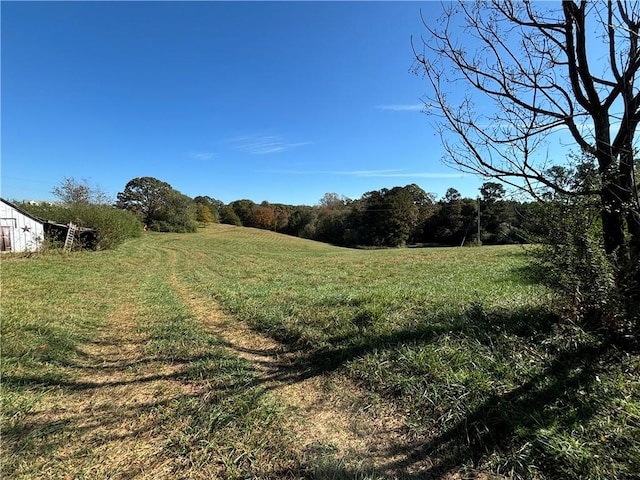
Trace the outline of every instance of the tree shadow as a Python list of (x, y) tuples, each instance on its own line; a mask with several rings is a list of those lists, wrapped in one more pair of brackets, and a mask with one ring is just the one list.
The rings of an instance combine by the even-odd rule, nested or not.
[[(595, 345), (582, 345), (575, 349), (558, 354), (543, 372), (533, 377), (518, 387), (504, 394), (493, 394), (459, 421), (443, 432), (436, 435), (418, 447), (407, 450), (400, 446), (389, 452), (390, 455), (405, 454), (405, 459), (388, 466), (389, 471), (405, 470), (413, 464), (427, 457), (436, 460), (428, 473), (439, 476), (448, 474), (458, 469), (461, 463), (471, 462), (475, 465), (492, 454), (498, 452), (515, 452), (523, 448), (523, 432), (530, 432), (555, 425), (562, 429), (570, 429), (573, 424), (586, 422), (597, 410), (596, 406), (579, 398), (578, 391), (588, 391), (597, 377), (600, 361), (615, 354), (605, 344)], [(553, 407), (560, 403), (572, 406), (570, 413), (562, 413)], [(553, 474), (555, 466), (548, 464), (544, 466), (547, 474)], [(404, 478), (424, 478), (423, 476), (406, 474)], [(559, 470), (556, 474), (563, 475)]]
[[(456, 335), (472, 338), (479, 343), (490, 345), (494, 348), (500, 348), (500, 338), (507, 336), (519, 337), (530, 341), (534, 338), (546, 338), (559, 320), (558, 316), (543, 307), (510, 309), (487, 311), (479, 304), (474, 304), (461, 313), (453, 314), (424, 315), (413, 322), (414, 327), (389, 333), (379, 333), (374, 329), (359, 329), (351, 334), (333, 336), (325, 345), (315, 348), (305, 345), (289, 344), (277, 349), (248, 349), (230, 342), (224, 342), (225, 347), (240, 354), (244, 353), (262, 357), (282, 357), (280, 361), (266, 360), (260, 362), (267, 367), (274, 367), (271, 376), (263, 377), (263, 381), (300, 382), (309, 378), (334, 372), (350, 362), (373, 352), (394, 349), (404, 345), (417, 345), (433, 343), (444, 335)], [(361, 313), (355, 313), (353, 323), (358, 323)]]
[[(443, 431), (423, 441), (410, 440), (411, 436), (407, 435), (402, 443), (397, 443), (388, 448), (386, 455), (388, 459), (396, 459), (370, 470), (373, 478), (400, 478), (408, 480), (430, 478), (449, 478), (462, 468), (476, 467), (496, 453), (511, 455), (525, 448), (537, 430), (553, 428), (569, 431), (577, 425), (586, 424), (598, 410), (598, 404), (583, 400), (580, 392), (588, 392), (596, 380), (603, 364), (611, 364), (617, 352), (605, 343), (581, 345), (574, 349), (560, 352), (552, 359), (544, 370), (510, 391), (491, 395), (457, 422)], [(337, 368), (339, 360), (361, 355), (367, 350), (359, 348), (350, 351), (348, 355), (341, 354), (322, 364), (324, 368), (307, 368), (302, 375), (288, 377), (287, 381), (299, 381), (312, 375), (328, 372), (327, 368)], [(367, 478), (361, 470), (338, 465), (327, 464), (319, 472), (319, 478)], [(567, 473), (561, 464), (562, 459), (556, 459), (557, 463), (547, 462), (534, 466), (559, 479)], [(525, 471), (531, 465), (515, 465)], [(570, 412), (560, 410), (557, 405), (561, 405)], [(401, 340), (407, 338), (401, 335), (393, 340)]]
[[(472, 305), (456, 319), (446, 315), (432, 317), (418, 327), (386, 334), (370, 334), (360, 331), (359, 335), (334, 337), (333, 344), (310, 351), (292, 348), (288, 351), (294, 356), (283, 361), (258, 381), (267, 389), (273, 388), (274, 382), (289, 384), (337, 371), (349, 363), (369, 354), (401, 347), (433, 344), (444, 338), (467, 338), (491, 348), (506, 360), (513, 354), (514, 344), (535, 345), (550, 344), (540, 348), (547, 353), (544, 359), (539, 359), (538, 373), (525, 376), (521, 383), (507, 391), (495, 392), (464, 414), (462, 419), (419, 441), (407, 430), (403, 441), (389, 447), (386, 455), (390, 461), (373, 471), (373, 477), (416, 479), (423, 478), (447, 478), (464, 467), (480, 465), (494, 454), (505, 454), (503, 458), (517, 458), (515, 453), (525, 448), (544, 448), (537, 445), (528, 445), (537, 430), (553, 428), (570, 430), (574, 425), (586, 423), (600, 408), (596, 402), (585, 401), (583, 394), (589, 391), (603, 368), (615, 361), (617, 350), (609, 344), (592, 337), (587, 341), (572, 340), (565, 345), (553, 344), (560, 318), (545, 308), (521, 308), (487, 311), (480, 305)], [(330, 465), (320, 478), (349, 478), (350, 473), (364, 478), (361, 471)], [(534, 467), (562, 476), (562, 466), (550, 464), (541, 453), (542, 463)], [(242, 352), (237, 346), (227, 345), (232, 350)], [(516, 469), (527, 469), (528, 465), (516, 465)], [(501, 343), (506, 336), (512, 340), (507, 344)], [(391, 394), (389, 399), (394, 402), (399, 399)], [(272, 354), (280, 352), (254, 352), (250, 353)]]
[[(66, 477), (89, 475), (93, 478), (133, 478), (157, 467), (163, 473), (170, 463), (177, 472), (191, 461), (204, 463), (218, 447), (231, 459), (222, 458), (229, 462), (242, 457), (234, 448), (241, 450), (246, 445), (234, 445), (246, 437), (248, 449), (261, 447), (259, 438), (253, 446), (250, 433), (257, 429), (247, 424), (253, 416), (264, 416), (266, 429), (278, 414), (266, 399), (265, 392), (248, 383), (251, 373), (216, 342), (210, 342), (188, 358), (170, 359), (155, 351), (144, 348), (148, 338), (139, 340), (141, 352), (133, 362), (124, 355), (102, 356), (103, 351), (117, 352), (121, 341), (116, 334), (90, 342), (100, 346), (95, 350), (64, 343), (64, 355), (38, 357), (35, 362), (50, 362), (12, 369), (2, 377), (3, 405), (10, 408), (3, 412), (1, 465), (4, 477), (20, 476), (22, 469), (33, 473), (33, 464)], [(135, 457), (131, 452), (148, 440), (155, 455)], [(206, 463), (213, 479), (221, 471), (220, 460)], [(222, 430), (231, 440), (219, 447), (212, 440)], [(119, 448), (123, 448), (122, 457), (116, 457)], [(70, 463), (68, 455), (78, 456)]]
[[(396, 349), (400, 346), (431, 344), (446, 336), (468, 337), (496, 349), (501, 349), (500, 337), (508, 336), (539, 343), (551, 334), (559, 319), (542, 307), (487, 311), (478, 303), (459, 314), (425, 315), (413, 323), (414, 327), (389, 333), (380, 333), (366, 325), (350, 334), (332, 337), (330, 344), (314, 349), (298, 345), (264, 349), (246, 348), (222, 341), (216, 346), (237, 353), (266, 358), (251, 368), (264, 367), (266, 373), (254, 375), (250, 381), (238, 374), (239, 363), (225, 363), (226, 356), (219, 350), (165, 358), (150, 355), (120, 364), (108, 364), (108, 370), (151, 369), (156, 365), (167, 364), (172, 367), (169, 373), (149, 372), (128, 377), (97, 382), (76, 380), (78, 373), (93, 369), (105, 373), (105, 363), (84, 352), (77, 352), (77, 362), (69, 355), (63, 366), (71, 371), (64, 377), (18, 374), (4, 375), (3, 382), (9, 389), (59, 389), (69, 392), (100, 393), (130, 386), (142, 388), (157, 381), (193, 382), (194, 388), (183, 391), (171, 398), (148, 398), (134, 405), (103, 406), (101, 410), (70, 412), (63, 417), (34, 416), (13, 427), (3, 428), (5, 454), (20, 455), (27, 449), (34, 448), (40, 453), (53, 452), (71, 440), (61, 434), (66, 431), (92, 438), (92, 430), (103, 431), (99, 440), (104, 443), (133, 440), (151, 435), (162, 435), (164, 423), (174, 414), (179, 403), (188, 430), (224, 428), (236, 417), (210, 413), (233, 404), (241, 404), (240, 392), (251, 387), (257, 400), (271, 389), (328, 374), (342, 368), (350, 362), (374, 352)], [(592, 343), (561, 351), (553, 356), (542, 372), (527, 379), (510, 391), (491, 395), (457, 422), (426, 440), (418, 441), (409, 437), (389, 447), (387, 454), (389, 461), (371, 473), (372, 478), (384, 477), (413, 479), (445, 477), (469, 462), (475, 465), (494, 453), (515, 451), (522, 447), (522, 433), (554, 424), (568, 425), (575, 421), (584, 421), (593, 415), (595, 406), (578, 400), (577, 391), (587, 389), (595, 381), (599, 361), (613, 354), (607, 346)], [(282, 478), (367, 478), (367, 471), (331, 462), (312, 465), (297, 464), (282, 472)], [(559, 417), (550, 406), (557, 400), (575, 406), (571, 415)], [(210, 384), (208, 379), (222, 375), (229, 383)], [(125, 431), (118, 426), (124, 421), (136, 425)], [(354, 324), (362, 323), (357, 311), (354, 315)], [(114, 337), (109, 342), (116, 347), (118, 339)]]

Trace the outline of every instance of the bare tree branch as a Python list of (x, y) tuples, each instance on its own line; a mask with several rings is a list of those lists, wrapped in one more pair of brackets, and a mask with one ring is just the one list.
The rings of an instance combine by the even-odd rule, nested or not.
[[(443, 17), (438, 24), (422, 19), (427, 33), (420, 48), (412, 43), (417, 68), (429, 82), (431, 93), (425, 97), (426, 110), (436, 120), (446, 154), (445, 162), (462, 170), (498, 179), (523, 189), (535, 196), (541, 186), (566, 195), (598, 194), (601, 199), (607, 252), (626, 248), (625, 229), (635, 235), (629, 219), (640, 216), (633, 153), (640, 116), (640, 90), (637, 85), (640, 68), (640, 4), (618, 0), (596, 2), (566, 0), (555, 5), (540, 2), (501, 0), (478, 0), (445, 7)], [(551, 136), (560, 129), (566, 129), (579, 149), (594, 156), (601, 177), (598, 187), (573, 189), (562, 183), (550, 173), (550, 167), (563, 164), (567, 159), (549, 157), (547, 146)], [(468, 92), (463, 98), (459, 92)]]

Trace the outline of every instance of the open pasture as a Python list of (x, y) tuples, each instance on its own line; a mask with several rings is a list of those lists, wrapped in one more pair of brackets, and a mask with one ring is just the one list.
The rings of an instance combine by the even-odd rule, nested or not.
[(523, 247), (349, 250), (253, 229), (216, 225), (192, 235), (148, 234), (109, 252), (41, 255), (33, 258), (3, 257), (2, 261), (2, 471), (5, 478), (423, 478), (439, 478), (634, 478), (640, 470), (640, 396), (638, 356), (611, 350), (591, 334), (558, 319), (550, 293), (525, 276), (527, 260)]

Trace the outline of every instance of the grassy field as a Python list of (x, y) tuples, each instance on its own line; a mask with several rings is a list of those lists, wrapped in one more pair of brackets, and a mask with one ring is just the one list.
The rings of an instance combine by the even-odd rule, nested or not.
[(148, 234), (113, 251), (2, 258), (2, 473), (4, 478), (402, 478), (556, 478), (630, 479), (640, 477), (640, 360), (638, 355), (617, 351), (554, 315), (550, 293), (526, 277), (527, 256), (521, 247), (347, 250), (258, 230), (217, 225), (192, 235)]

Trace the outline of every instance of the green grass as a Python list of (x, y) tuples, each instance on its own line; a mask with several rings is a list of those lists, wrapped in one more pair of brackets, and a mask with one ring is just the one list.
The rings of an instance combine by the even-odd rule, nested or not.
[(159, 406), (166, 452), (181, 457), (189, 467), (186, 471), (210, 471), (210, 462), (219, 465), (216, 474), (225, 478), (277, 478), (278, 472), (290, 466), (292, 459), (280, 454), (287, 451), (286, 442), (292, 441), (283, 428), (283, 409), (259, 386), (255, 374), (244, 361), (226, 351), (218, 338), (204, 330), (167, 282), (169, 272), (161, 269), (146, 277), (141, 289), (142, 308), (138, 315), (140, 328), (148, 337), (146, 348), (148, 357), (168, 363), (186, 365), (174, 378), (197, 386), (201, 394), (184, 396)]
[[(173, 465), (159, 477), (174, 478), (193, 475), (197, 478), (278, 478), (282, 469), (300, 468), (295, 460), (297, 453), (285, 454), (290, 437), (283, 431), (283, 409), (255, 381), (255, 374), (245, 362), (225, 351), (218, 338), (205, 332), (169, 285), (171, 269), (167, 262), (169, 254), (156, 248), (154, 237), (129, 243), (116, 252), (46, 255), (38, 258), (3, 258), (3, 296), (2, 296), (2, 478), (129, 478), (142, 473), (136, 464), (147, 460), (149, 451), (104, 454), (104, 444), (154, 441), (159, 444), (151, 457), (155, 463)], [(100, 372), (104, 365), (88, 364), (83, 346), (103, 342), (104, 330), (111, 328), (110, 316), (122, 308), (131, 311), (123, 323), (130, 322), (140, 335), (144, 356), (119, 366), (127, 378), (104, 386), (87, 382), (80, 377), (89, 370)], [(130, 383), (125, 395), (140, 395), (141, 399), (119, 410), (109, 405), (94, 410), (91, 404), (122, 394), (117, 389)], [(120, 337), (124, 345), (132, 332), (107, 331), (106, 334), (118, 349)], [(57, 413), (69, 404), (77, 404), (81, 412), (75, 415), (73, 411), (65, 413), (61, 420)], [(190, 387), (168, 389), (156, 381), (179, 382)], [(94, 425), (95, 433), (86, 433), (86, 423)]]
[[(345, 375), (407, 414), (408, 437), (415, 440), (407, 449), (403, 469), (429, 455), (433, 460), (432, 475), (478, 468), (514, 478), (560, 478), (631, 479), (640, 475), (640, 359), (634, 354), (616, 351), (594, 336), (556, 317), (550, 292), (523, 276), (528, 258), (521, 247), (360, 250), (343, 249), (257, 230), (217, 225), (193, 235), (153, 234), (128, 242), (116, 251), (23, 259), (3, 259), (2, 331), (3, 337), (3, 464), (16, 467), (8, 457), (7, 442), (22, 458), (34, 458), (64, 449), (64, 443), (17, 441), (32, 410), (45, 408), (77, 374), (78, 347), (88, 342), (118, 309), (131, 305), (138, 330), (144, 337), (147, 364), (180, 367), (175, 379), (193, 383), (195, 391), (209, 390), (210, 395), (184, 394), (155, 407), (153, 431), (168, 438), (163, 455), (181, 458), (182, 475), (214, 463), (228, 478), (281, 477), (350, 478), (347, 466), (334, 464), (330, 454), (301, 454), (289, 443), (282, 408), (259, 385), (250, 366), (224, 349), (217, 337), (205, 331), (174, 289), (173, 281), (224, 309), (228, 314), (277, 339), (297, 354), (300, 378), (316, 375)], [(73, 425), (44, 425), (32, 435), (45, 439), (73, 429)], [(423, 445), (416, 454), (415, 441)]]

